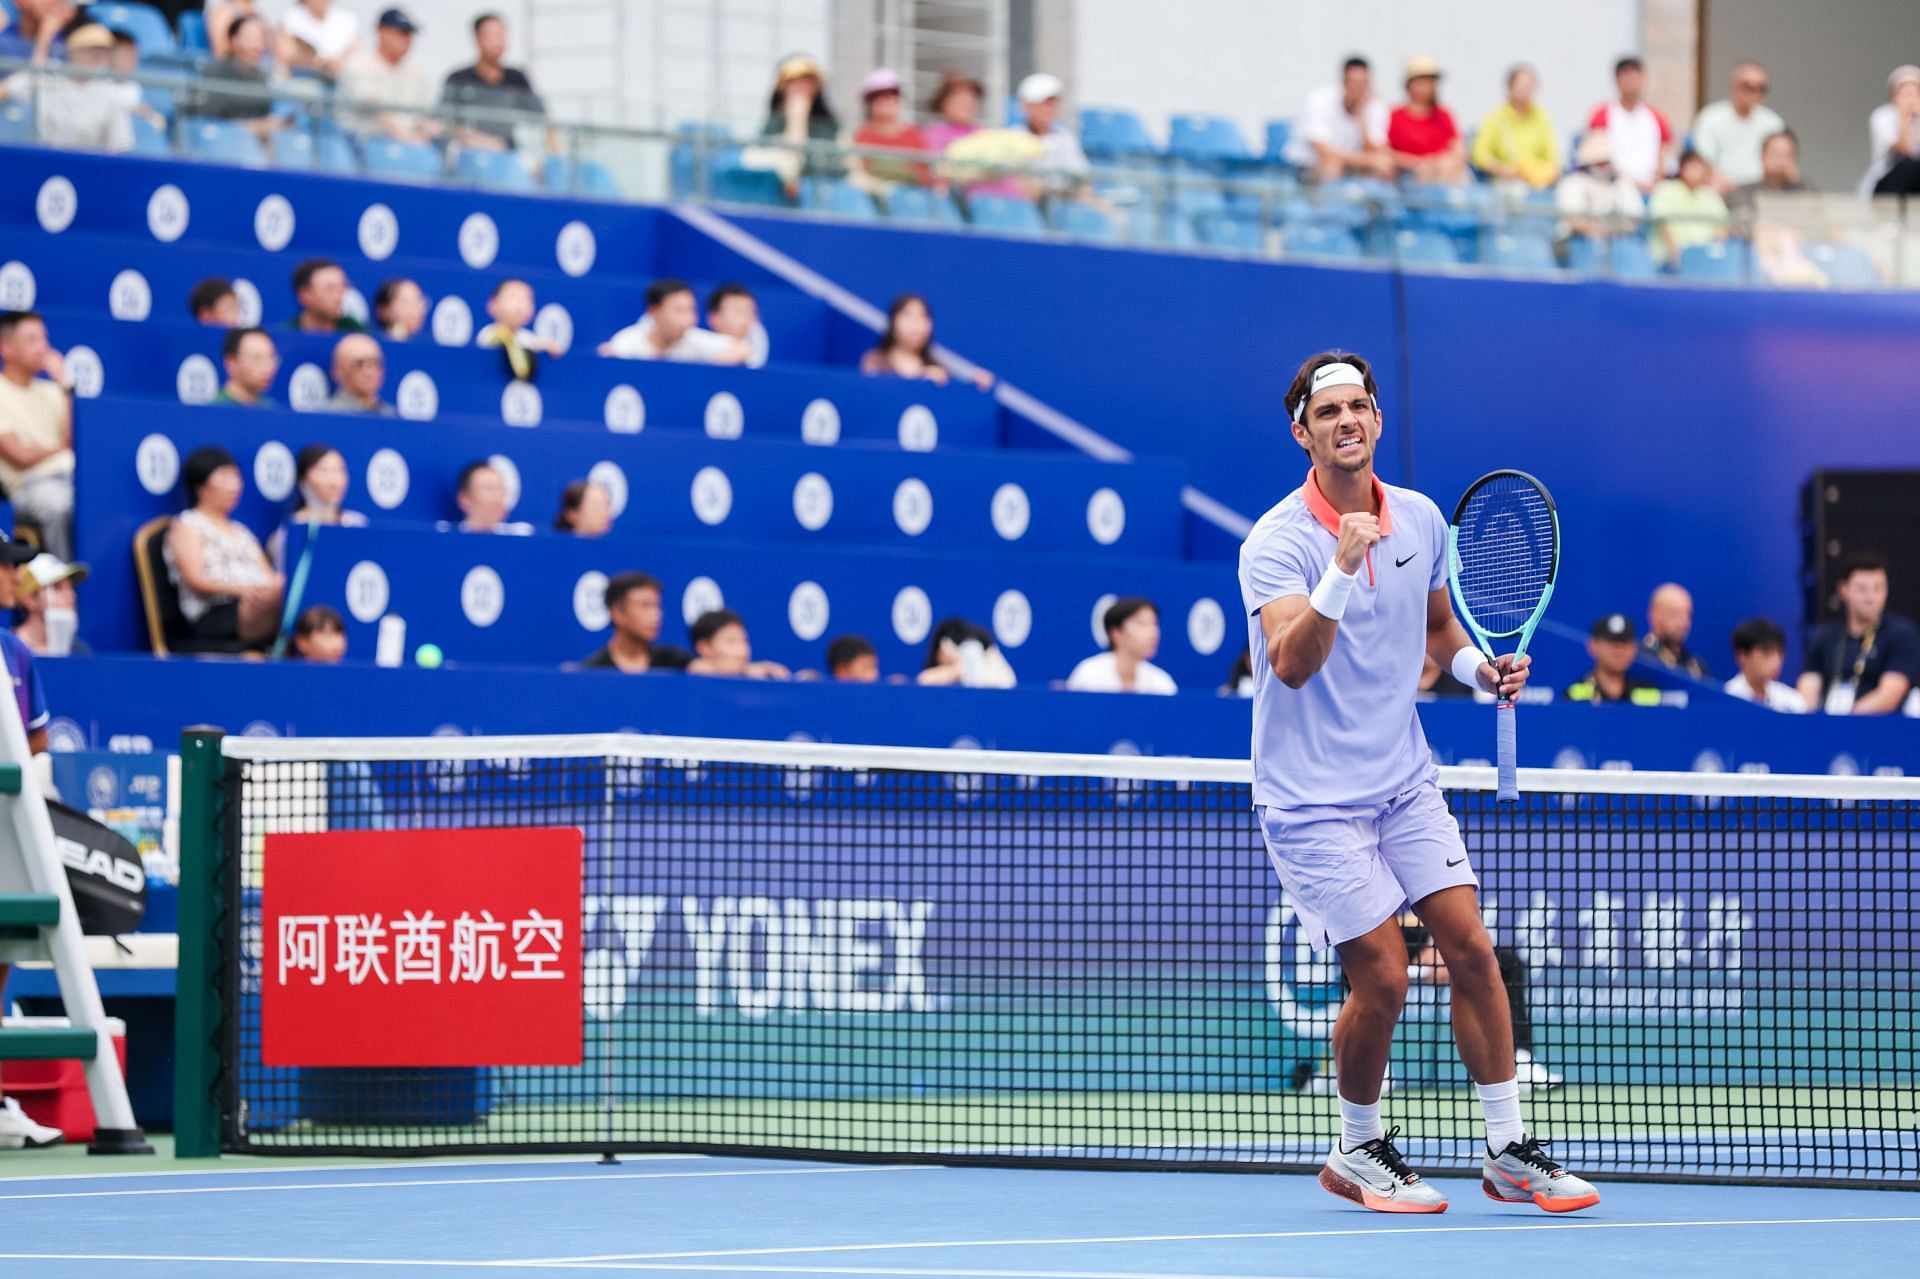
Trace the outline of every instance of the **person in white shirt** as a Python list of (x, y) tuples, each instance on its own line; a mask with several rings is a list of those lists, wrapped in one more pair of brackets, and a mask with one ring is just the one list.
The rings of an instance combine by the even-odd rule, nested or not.
[(749, 362), (752, 352), (746, 341), (698, 328), (695, 297), (690, 286), (682, 280), (669, 278), (656, 281), (646, 291), (647, 312), (641, 321), (624, 329), (597, 348), (601, 356), (721, 365), (739, 365)]
[(1888, 82), (1890, 101), (1876, 108), (1869, 117), (1870, 147), (1870, 166), (1861, 186), (1861, 194), (1920, 194), (1920, 66), (1902, 65), (1890, 74)]
[(1791, 713), (1806, 713), (1810, 707), (1799, 692), (1777, 678), (1783, 667), (1785, 644), (1784, 631), (1775, 623), (1764, 616), (1741, 621), (1732, 632), (1732, 644), (1740, 673), (1725, 682), (1724, 691), (1733, 697), (1763, 705), (1772, 710)]
[(1643, 194), (1649, 193), (1670, 167), (1674, 141), (1672, 129), (1662, 113), (1643, 100), (1645, 68), (1639, 57), (1620, 58), (1615, 67), (1617, 98), (1597, 107), (1588, 121), (1589, 131), (1603, 131), (1611, 137), (1614, 170), (1634, 183)]
[(350, 103), (369, 103), (412, 110), (387, 110), (352, 113), (345, 118), (349, 128), (363, 135), (377, 135), (408, 143), (428, 143), (444, 132), (439, 122), (426, 113), (437, 103), (437, 91), (424, 74), (408, 59), (418, 27), (402, 9), (390, 8), (381, 13), (376, 24), (375, 48), (354, 53), (342, 67), (338, 87), (339, 97)]
[(1391, 179), (1394, 175), (1394, 160), (1386, 142), (1391, 113), (1385, 102), (1372, 94), (1370, 64), (1356, 55), (1344, 63), (1341, 85), (1313, 89), (1306, 99), (1299, 127), (1288, 142), (1287, 160), (1325, 181), (1348, 176), (1374, 176)]
[(1080, 661), (1068, 678), (1066, 688), (1072, 691), (1125, 692), (1170, 695), (1179, 691), (1171, 676), (1148, 660), (1156, 655), (1161, 636), (1156, 606), (1144, 597), (1125, 597), (1112, 603), (1101, 620), (1109, 642), (1109, 650)]
[(330, 81), (337, 79), (348, 58), (359, 49), (359, 16), (330, 0), (299, 0), (282, 18), (276, 58), (280, 70), (308, 69), (316, 71)]
[(1042, 171), (1032, 193), (1036, 199), (1048, 196), (1082, 198), (1087, 192), (1085, 179), (1089, 169), (1089, 163), (1076, 135), (1060, 121), (1065, 86), (1059, 78), (1043, 72), (1026, 76), (1018, 86), (1016, 96), (1024, 111), (1026, 130), (1041, 140), (1044, 149), (1035, 167)]
[[(17, 71), (0, 81), (0, 100), (32, 104), (38, 115), (38, 141), (52, 146), (123, 153), (133, 149), (131, 112), (119, 84), (101, 74), (82, 79), (58, 74), (49, 69), (52, 45), (51, 28), (45, 27), (32, 57), (32, 69)], [(65, 39), (67, 62), (77, 70), (102, 73), (109, 69), (114, 40), (112, 33), (100, 24), (87, 24), (73, 30)]]
[(1712, 184), (1723, 196), (1736, 188), (1758, 182), (1762, 174), (1761, 152), (1766, 139), (1786, 128), (1784, 120), (1763, 103), (1771, 85), (1766, 69), (1758, 62), (1746, 61), (1734, 67), (1728, 99), (1706, 105), (1696, 117), (1691, 132), (1693, 149), (1709, 162), (1713, 169)]
[(1590, 132), (1583, 138), (1576, 154), (1574, 171), (1562, 177), (1555, 187), (1555, 206), (1563, 216), (1555, 237), (1563, 242), (1576, 235), (1601, 240), (1636, 223), (1644, 211), (1644, 200), (1638, 187), (1614, 170), (1612, 143), (1605, 132)]

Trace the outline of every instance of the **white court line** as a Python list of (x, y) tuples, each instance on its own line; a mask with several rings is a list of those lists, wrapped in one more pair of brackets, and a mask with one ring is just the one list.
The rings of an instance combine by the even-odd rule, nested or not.
[(1015, 1238), (956, 1241), (931, 1241), (644, 1253), (524, 1259), (523, 1264), (559, 1265), (586, 1268), (594, 1263), (658, 1261), (906, 1250), (1005, 1247), (1040, 1247), (1174, 1242), (1263, 1240), (1405, 1234), (1409, 1228), (1424, 1233), (1488, 1233), (1521, 1231), (1733, 1227), (1784, 1225), (1915, 1223), (1920, 1216), (1902, 1217), (1844, 1217), (1647, 1222), (1551, 1221), (1532, 1224), (1492, 1224), (1455, 1226), (1347, 1228), (1292, 1231), (1041, 1238)]
[[(591, 1154), (532, 1155), (509, 1159), (373, 1158), (352, 1163), (333, 1165), (288, 1165), (278, 1166), (250, 1164), (220, 1168), (172, 1169), (143, 1172), (102, 1172), (56, 1173), (0, 1177), (0, 1187), (25, 1182), (226, 1176), (317, 1174), (333, 1172), (367, 1172), (405, 1169), (422, 1170), (488, 1167), (525, 1167), (529, 1165), (592, 1159)], [(621, 1161), (708, 1160), (715, 1157), (701, 1154), (645, 1153), (619, 1155)]]
[(0, 1261), (69, 1261), (211, 1265), (336, 1266), (369, 1268), (584, 1269), (629, 1272), (703, 1272), (886, 1276), (910, 1279), (957, 1277), (961, 1279), (1306, 1279), (1298, 1276), (1139, 1271), (1072, 1271), (1017, 1269), (833, 1267), (750, 1265), (677, 1265), (662, 1263), (601, 1263), (574, 1267), (514, 1261), (474, 1261), (257, 1256), (215, 1256), (159, 1254), (90, 1254), (0, 1253)]
[(634, 1173), (582, 1171), (565, 1175), (482, 1178), (450, 1178), (341, 1182), (320, 1182), (211, 1187), (201, 1186), (89, 1191), (51, 1191), (22, 1194), (0, 1194), (0, 1201), (270, 1193), (356, 1189), (382, 1189), (476, 1185), (509, 1185), (551, 1182), (604, 1183), (628, 1180), (833, 1175), (869, 1173), (939, 1171), (936, 1165), (881, 1165), (821, 1168), (759, 1169)]

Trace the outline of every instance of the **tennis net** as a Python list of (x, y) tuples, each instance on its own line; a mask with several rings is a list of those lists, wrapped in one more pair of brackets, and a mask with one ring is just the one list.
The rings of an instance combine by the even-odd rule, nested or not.
[[(190, 735), (184, 851), (182, 995), (204, 1028), (205, 1063), (182, 1041), (190, 1105), (230, 1151), (296, 1153), (685, 1150), (842, 1158), (1281, 1169), (1317, 1166), (1336, 1127), (1329, 1039), (1343, 996), (1337, 963), (1307, 947), (1269, 865), (1252, 815), (1246, 761), (945, 751), (638, 737), (284, 740)], [(1474, 859), (1528, 1069), (1528, 1123), (1570, 1167), (1604, 1176), (1879, 1184), (1920, 1174), (1915, 1028), (1917, 780), (1522, 770), (1518, 805), (1495, 804), (1492, 769), (1447, 768), (1441, 781)], [(510, 895), (536, 861), (496, 861), (489, 830), (533, 848), (531, 827), (580, 832), (545, 865), (569, 866), (579, 912), (467, 918), (465, 962), (477, 981), (475, 920), (496, 924), (498, 990), (447, 1034), (489, 1023), (501, 1048), (440, 1047), (431, 1017), (396, 1028), (389, 998), (425, 998), (420, 903), (467, 916), (460, 890)], [(1417, 1165), (1434, 1172), (1478, 1170), (1478, 1103), (1451, 1044), (1446, 971), (1409, 926), (1410, 996), (1393, 1051), (1385, 1113)], [(521, 1010), (507, 967), (554, 976), (569, 1020)], [(381, 885), (416, 869), (426, 895), (407, 907)], [(442, 849), (449, 837), (473, 884), (450, 886)]]

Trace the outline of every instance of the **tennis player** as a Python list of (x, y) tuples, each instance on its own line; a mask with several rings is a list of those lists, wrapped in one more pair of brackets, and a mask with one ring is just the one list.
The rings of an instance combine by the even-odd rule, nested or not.
[(1438, 772), (1415, 711), (1415, 690), (1427, 655), (1472, 687), (1512, 695), (1527, 683), (1527, 657), (1489, 664), (1453, 615), (1446, 584), (1446, 520), (1428, 497), (1379, 481), (1372, 466), (1382, 426), (1374, 377), (1364, 357), (1333, 351), (1303, 363), (1284, 398), (1294, 435), (1313, 463), (1303, 484), (1259, 519), (1240, 551), (1239, 574), (1255, 660), (1253, 795), (1269, 855), (1306, 935), (1317, 949), (1336, 948), (1352, 989), (1332, 1036), (1342, 1128), (1319, 1179), (1325, 1188), (1379, 1212), (1442, 1212), (1447, 1199), (1408, 1165), (1381, 1122), (1380, 1099), (1391, 1040), (1408, 990), (1408, 952), (1397, 915), (1410, 902), (1450, 970), (1453, 1029), (1461, 1058), (1476, 1083), (1485, 1119), (1484, 1193), (1564, 1213), (1599, 1203), (1595, 1189), (1548, 1157), (1522, 1121), (1508, 1001), (1477, 898), (1477, 877), (1438, 786)]

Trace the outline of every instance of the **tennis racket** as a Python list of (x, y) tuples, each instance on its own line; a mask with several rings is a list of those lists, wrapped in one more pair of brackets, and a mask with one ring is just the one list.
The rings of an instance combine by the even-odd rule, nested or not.
[(306, 526), (307, 538), (286, 592), (280, 629), (270, 653), (272, 660), (283, 659), (291, 640), (293, 628), (302, 607), (315, 547), (322, 526), (315, 522)]
[[(1476, 643), (1498, 670), (1493, 641), (1515, 639), (1514, 657), (1523, 655), (1553, 593), (1560, 560), (1560, 537), (1555, 502), (1543, 484), (1533, 476), (1516, 470), (1495, 470), (1472, 483), (1454, 510), (1448, 533), (1448, 576), (1455, 607)], [(1513, 802), (1518, 798), (1516, 767), (1517, 741), (1514, 704), (1503, 696), (1496, 706), (1498, 801)]]

